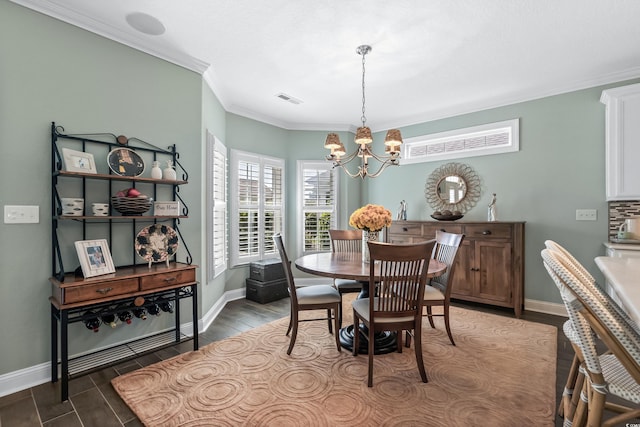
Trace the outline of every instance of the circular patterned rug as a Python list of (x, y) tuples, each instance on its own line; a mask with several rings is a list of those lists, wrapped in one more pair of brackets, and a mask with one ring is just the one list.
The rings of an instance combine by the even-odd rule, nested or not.
[[(286, 354), (289, 338), (285, 336), (288, 317), (202, 348), (112, 379), (113, 387), (146, 426), (330, 426), (347, 425), (370, 426), (554, 426), (557, 328), (532, 322), (451, 307), (451, 323), (457, 346), (451, 345), (444, 330), (442, 319), (436, 319), (436, 329), (432, 329), (425, 317), (423, 331), (423, 352), (429, 383), (422, 383), (416, 365), (413, 347), (402, 352), (374, 356), (374, 387), (367, 388), (367, 355), (354, 357), (347, 351), (338, 352), (325, 322), (302, 322), (291, 357)], [(346, 296), (343, 313), (349, 314), (350, 302)], [(349, 324), (351, 318), (344, 318), (343, 325)]]

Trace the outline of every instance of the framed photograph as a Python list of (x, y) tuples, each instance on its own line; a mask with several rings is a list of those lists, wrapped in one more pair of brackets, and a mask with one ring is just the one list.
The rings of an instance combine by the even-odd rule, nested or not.
[(159, 201), (154, 202), (154, 216), (180, 216), (180, 201), (167, 201), (165, 202)]
[(95, 174), (97, 173), (96, 167), (93, 154), (66, 148), (62, 148), (62, 152), (66, 171), (73, 172), (81, 172)]
[(107, 161), (110, 169), (116, 174), (122, 176), (127, 176), (138, 177), (145, 171), (145, 164), (142, 158), (134, 151), (128, 148), (115, 148), (108, 155)]
[(83, 274), (85, 278), (107, 274), (114, 273), (115, 269), (106, 239), (76, 241), (75, 245)]

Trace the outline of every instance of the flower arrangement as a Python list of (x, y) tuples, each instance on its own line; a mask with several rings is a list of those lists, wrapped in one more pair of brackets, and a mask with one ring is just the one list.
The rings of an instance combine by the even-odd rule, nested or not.
[(379, 231), (391, 224), (392, 220), (391, 212), (382, 206), (372, 204), (368, 204), (358, 209), (351, 214), (349, 221), (349, 225), (355, 228), (364, 230), (368, 232), (375, 231)]

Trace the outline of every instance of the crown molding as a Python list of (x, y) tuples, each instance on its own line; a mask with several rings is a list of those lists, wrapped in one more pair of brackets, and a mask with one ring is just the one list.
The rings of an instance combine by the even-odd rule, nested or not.
[(51, 0), (46, 1), (30, 0), (9, 0), (14, 3), (93, 33), (140, 51), (167, 61), (192, 71), (202, 74), (207, 70), (210, 64), (180, 52), (164, 50), (141, 37), (137, 37), (132, 33), (126, 32), (98, 20), (93, 17), (79, 13)]

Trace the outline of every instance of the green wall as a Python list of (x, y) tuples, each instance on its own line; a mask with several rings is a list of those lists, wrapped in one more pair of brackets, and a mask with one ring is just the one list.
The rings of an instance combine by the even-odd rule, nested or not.
[[(39, 224), (0, 225), (0, 323), (0, 375), (48, 362), (50, 351), (50, 309), (48, 300), (51, 290), (48, 278), (51, 274), (51, 226), (50, 217), (51, 147), (49, 129), (52, 121), (64, 126), (67, 133), (107, 132), (141, 138), (161, 147), (177, 143), (181, 162), (190, 174), (191, 183), (180, 190), (190, 209), (190, 220), (182, 222), (181, 231), (190, 248), (196, 264), (201, 264), (201, 151), (202, 77), (198, 74), (6, 1), (0, 1), (0, 140), (5, 161), (0, 171), (0, 205), (37, 205), (40, 209)], [(165, 316), (153, 322), (96, 334), (89, 332), (80, 324), (70, 325), (70, 354), (76, 353), (149, 332), (153, 329), (166, 327), (171, 317)]]

